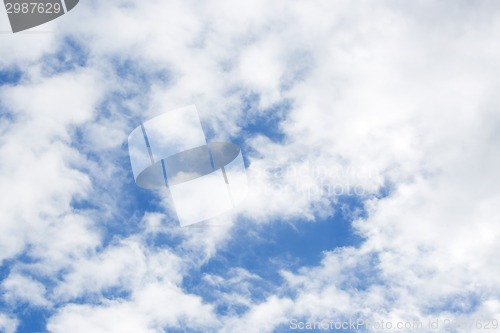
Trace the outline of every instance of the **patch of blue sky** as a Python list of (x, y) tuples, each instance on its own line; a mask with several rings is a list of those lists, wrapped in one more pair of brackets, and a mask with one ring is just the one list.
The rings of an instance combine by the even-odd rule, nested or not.
[[(46, 326), (48, 319), (52, 316), (61, 308), (66, 306), (68, 302), (56, 302), (52, 307), (44, 306), (34, 306), (22, 301), (17, 301), (14, 303), (5, 304), (0, 301), (0, 311), (14, 313), (21, 323), (17, 332), (46, 332)], [(126, 286), (116, 286), (103, 289), (96, 293), (87, 293), (79, 297), (70, 299), (71, 304), (103, 305), (104, 300), (129, 299), (131, 294), (129, 290), (126, 290)], [(49, 296), (56, 284), (63, 280), (63, 272), (57, 273), (58, 281), (54, 280), (55, 276), (51, 277), (45, 277), (24, 272), (24, 275), (31, 277), (36, 281), (42, 283), (46, 289)]]
[[(183, 236), (174, 232), (164, 232), (164, 228), (161, 232), (153, 232), (148, 235), (146, 239), (147, 244), (151, 247), (160, 249), (169, 248), (174, 252), (178, 253), (183, 251), (182, 246), (183, 242), (185, 239)], [(165, 227), (169, 231), (175, 231), (176, 228), (180, 228), (177, 221), (174, 217)]]
[(0, 281), (3, 281), (9, 274), (12, 267), (19, 259), (17, 256), (15, 257), (11, 257), (7, 259), (4, 259), (0, 264)]
[[(120, 151), (111, 152), (109, 156), (113, 156), (116, 164), (120, 166), (122, 171), (115, 175), (122, 178), (114, 182), (100, 184), (98, 180), (93, 180), (94, 187), (98, 196), (83, 200), (75, 200), (71, 203), (73, 208), (82, 210), (95, 209), (101, 212), (98, 215), (100, 220), (96, 221), (104, 230), (103, 246), (107, 246), (112, 241), (117, 238), (124, 238), (143, 231), (143, 225), (141, 225), (141, 220), (146, 212), (164, 212), (165, 210), (160, 199), (161, 195), (168, 194), (169, 191), (167, 187), (157, 190), (150, 190), (141, 188), (135, 183), (129, 160), (127, 143), (120, 146)], [(148, 240), (152, 244), (160, 246), (177, 244), (181, 241), (175, 236), (159, 233), (153, 233)], [(171, 220), (166, 221), (168, 227), (178, 227), (176, 217), (174, 215)], [(103, 197), (106, 197), (108, 202), (114, 207), (101, 207)], [(97, 155), (97, 163), (100, 163), (105, 156), (101, 155)], [(103, 210), (112, 209), (112, 215)]]
[[(127, 288), (127, 286), (112, 286), (101, 289), (97, 292), (86, 293), (76, 298), (71, 299), (71, 304), (100, 306), (109, 304), (109, 301), (118, 300), (123, 301), (127, 301), (131, 299), (132, 293)], [(67, 303), (56, 304), (56, 308), (63, 307), (67, 305)]]
[[(92, 159), (97, 163), (104, 163), (103, 158), (113, 158), (116, 165), (120, 166), (120, 171), (116, 173), (115, 177), (120, 177), (120, 180), (110, 181), (103, 184), (90, 173), (86, 173), (91, 177), (94, 195), (84, 198), (74, 198), (70, 204), (76, 213), (86, 214), (94, 218), (97, 226), (102, 233), (102, 250), (116, 241), (143, 232), (145, 226), (141, 224), (141, 220), (146, 212), (163, 212), (164, 208), (160, 199), (161, 194), (168, 194), (168, 188), (157, 190), (149, 190), (138, 187), (135, 183), (130, 164), (127, 144), (123, 143), (116, 151), (112, 151), (105, 155), (89, 152), (87, 158)], [(162, 247), (167, 246), (171, 247), (180, 244), (181, 240), (175, 233), (169, 234), (153, 232), (146, 237), (148, 245)], [(179, 227), (175, 215), (165, 222), (167, 227)]]
[[(380, 260), (378, 254), (372, 253), (367, 256), (358, 262), (356, 266), (343, 272), (344, 275), (349, 277), (342, 282), (336, 287), (342, 290), (355, 290), (358, 292), (367, 291), (370, 287), (384, 284), (384, 280), (381, 276), (381, 271), (379, 268)], [(390, 295), (386, 295), (387, 302), (391, 297)]]
[[(7, 303), (5, 302), (3, 296), (0, 299), (0, 312), (6, 313), (10, 313), (19, 320), (19, 326), (17, 332), (45, 332), (45, 325), (46, 319), (52, 314), (52, 310), (46, 308), (41, 306), (32, 306), (24, 301), (14, 300)], [(0, 281), (4, 281), (9, 275), (14, 265), (17, 265), (22, 262), (24, 264), (35, 263), (36, 259), (32, 258), (25, 252), (23, 254), (9, 260), (5, 260), (0, 268)], [(52, 281), (34, 276), (25, 270), (21, 270), (20, 273), (42, 283), (47, 288), (54, 284)]]
[(9, 275), (13, 270), (18, 274), (33, 278), (36, 281), (40, 282), (49, 291), (56, 287), (59, 282), (68, 271), (62, 270), (48, 275), (41, 273), (38, 266), (40, 263), (40, 257), (44, 255), (42, 254), (28, 245), (24, 250), (24, 251), (17, 256), (4, 262), (4, 267)]
[[(129, 121), (132, 130), (145, 120), (139, 115), (142, 113), (140, 109), (147, 110), (149, 106), (149, 93), (153, 86), (159, 86), (165, 88), (171, 83), (172, 75), (168, 69), (152, 69), (140, 63), (140, 60), (134, 60), (127, 58), (112, 58), (108, 60), (112, 72), (121, 83), (118, 90), (110, 92), (107, 97), (98, 108), (98, 115), (97, 120), (101, 119), (108, 118), (112, 115), (126, 117)], [(130, 104), (133, 100), (134, 110), (130, 109)]]
[[(142, 65), (140, 60), (135, 60), (127, 58), (118, 58), (111, 61), (115, 74), (123, 81), (134, 83), (139, 87), (144, 88), (149, 88), (153, 83), (167, 85), (171, 80), (172, 76), (169, 70), (165, 68), (152, 70), (152, 68)], [(142, 89), (141, 92), (145, 92)]]
[(282, 91), (287, 91), (291, 89), (294, 85), (300, 82), (304, 81), (311, 72), (315, 65), (315, 60), (313, 56), (310, 51), (302, 50), (299, 49), (287, 54), (286, 64), (286, 68), (281, 78), (280, 87)]
[[(228, 256), (225, 250), (221, 253), (218, 253), (210, 262), (199, 269), (192, 269), (184, 276), (182, 286), (185, 292), (197, 295), (201, 297), (205, 303), (215, 305), (216, 314), (224, 316), (240, 315), (245, 313), (249, 308), (244, 304), (224, 300), (221, 296), (225, 294), (240, 293), (245, 298), (249, 297), (251, 302), (256, 303), (264, 301), (266, 297), (276, 290), (278, 284), (278, 280), (270, 280), (263, 278), (255, 278), (251, 277), (245, 280), (234, 282), (229, 282), (238, 273), (231, 269), (241, 268), (250, 269), (250, 267), (243, 267), (241, 262), (236, 262), (232, 256)], [(205, 279), (208, 275), (221, 277), (227, 280), (219, 284), (214, 285)], [(248, 285), (248, 290), (240, 290), (241, 286)], [(238, 254), (240, 249), (234, 249)], [(240, 267), (235, 265), (240, 263)]]
[[(248, 310), (248, 306), (242, 304), (225, 302), (227, 303), (223, 304), (219, 304), (215, 307), (215, 311), (219, 316), (223, 316), (232, 317), (241, 315), (245, 314)], [(216, 298), (213, 302), (217, 302)]]
[[(339, 210), (335, 215), (309, 222), (299, 219), (284, 221), (276, 221), (267, 224), (257, 225), (249, 221), (241, 220), (232, 232), (232, 236), (227, 245), (222, 249), (205, 265), (198, 270), (193, 270), (185, 277), (183, 285), (186, 290), (197, 294), (211, 301), (216, 301), (216, 295), (211, 288), (205, 288), (202, 279), (205, 274), (218, 275), (223, 277), (230, 278), (227, 274), (231, 268), (244, 268), (252, 274), (258, 275), (262, 280), (252, 280), (251, 297), (256, 302), (262, 301), (282, 285), (283, 281), (280, 271), (285, 270), (296, 272), (302, 267), (319, 265), (326, 251), (332, 251), (339, 247), (350, 246), (357, 246), (362, 242), (362, 238), (356, 235), (352, 230), (350, 214), (345, 211)], [(353, 208), (359, 204), (350, 199)], [(332, 211), (336, 210), (332, 206)]]
[[(146, 110), (149, 106), (149, 98), (148, 94), (154, 85), (166, 88), (171, 81), (171, 72), (167, 69), (163, 69), (153, 70), (142, 65), (136, 60), (116, 58), (108, 59), (112, 73), (121, 84), (117, 90), (110, 91), (97, 108), (97, 121), (117, 117), (122, 117), (127, 119), (132, 129), (145, 120), (140, 117), (141, 109)], [(130, 106), (133, 100), (134, 109), (132, 110)]]
[(5, 85), (17, 85), (21, 80), (23, 76), (23, 73), (19, 68), (15, 67), (12, 67), (8, 68), (0, 68), (0, 86)]
[[(0, 312), (9, 313), (14, 313), (20, 323), (17, 332), (46, 332), (46, 328), (47, 320), (58, 311), (58, 309), (65, 306), (67, 302), (55, 303), (53, 307), (41, 306), (33, 306), (24, 301), (18, 300), (7, 304), (0, 299)], [(13, 265), (18, 265), (22, 263), (24, 267), (15, 271), (42, 284), (46, 290), (49, 296), (54, 289), (60, 282), (64, 280), (65, 271), (61, 271), (55, 274), (49, 276), (45, 276), (38, 274), (32, 269), (30, 269), (30, 264), (34, 264), (39, 260), (35, 258), (26, 253), (15, 258), (5, 261), (0, 269), (0, 281), (3, 281), (9, 275)], [(103, 304), (103, 299), (113, 300), (116, 299), (130, 299), (130, 292), (126, 290), (126, 286), (118, 286), (106, 288), (98, 293), (88, 294), (88, 293), (77, 298), (71, 299), (71, 304), (88, 304), (99, 305)]]
[(49, 310), (45, 308), (41, 307), (33, 307), (25, 304), (21, 305), (15, 309), (15, 315), (19, 321), (19, 325), (16, 332), (30, 332), (43, 333), (47, 332), (46, 327), (47, 319), (55, 313), (54, 310)]
[(66, 37), (54, 53), (47, 54), (42, 59), (42, 73), (47, 76), (51, 76), (58, 73), (63, 73), (73, 71), (78, 68), (86, 66), (89, 58), (89, 49), (80, 42), (72, 38)]
[(207, 329), (200, 329), (186, 328), (190, 325), (187, 323), (183, 323), (181, 322), (178, 327), (173, 327), (169, 326), (163, 327), (164, 331), (164, 332), (173, 333), (184, 333), (188, 332), (193, 333), (206, 333), (207, 331)]
[[(96, 214), (89, 214), (99, 219), (95, 221), (103, 232), (102, 246), (105, 247), (117, 239), (122, 239), (138, 233), (143, 230), (140, 222), (145, 212), (159, 212), (163, 211), (158, 195), (155, 191), (139, 188), (135, 183), (131, 172), (119, 175), (126, 177), (121, 185), (113, 188), (107, 187), (105, 184), (97, 185), (98, 196), (89, 200), (73, 201), (72, 205), (74, 209), (79, 209), (86, 212), (90, 209), (96, 209)], [(100, 207), (99, 201), (104, 199), (114, 205), (113, 207)], [(152, 238), (151, 241), (156, 241)], [(108, 208), (110, 212), (106, 211)]]
[[(13, 260), (11, 259), (7, 260), (4, 260), (0, 265), (0, 281), (2, 281), (7, 278), (10, 273), (11, 268), (13, 263)], [(0, 308), (2, 303), (0, 298)]]
[[(243, 156), (247, 165), (248, 155), (254, 153), (254, 149), (247, 144), (247, 140), (259, 135), (263, 135), (277, 143), (281, 143), (287, 137), (280, 127), (280, 122), (285, 119), (292, 106), (292, 101), (287, 99), (279, 102), (266, 109), (260, 109), (259, 106), (260, 95), (252, 92), (247, 92), (240, 89), (235, 89), (232, 94), (241, 94), (241, 116), (237, 124), (240, 128), (238, 135), (231, 138), (231, 142), (238, 144), (243, 149)], [(217, 134), (205, 118), (209, 115), (201, 114), (201, 123), (205, 133), (208, 142), (213, 141)]]
[[(67, 305), (66, 303), (56, 304), (51, 308), (44, 306), (32, 306), (26, 303), (19, 302), (15, 306), (9, 305), (6, 309), (10, 312), (14, 313), (19, 321), (17, 332), (32, 332), (43, 333), (48, 332), (46, 328), (49, 319), (61, 309)], [(71, 304), (84, 305), (93, 305), (97, 306), (103, 304), (103, 299), (109, 300), (122, 299), (129, 299), (130, 293), (118, 287), (114, 288), (109, 288), (101, 294), (89, 295), (71, 300)], [(0, 302), (0, 311), (4, 310)]]
[[(269, 108), (260, 111), (258, 108), (260, 96), (255, 94), (251, 94), (243, 99), (243, 111), (244, 119), (242, 123), (242, 138), (246, 138), (253, 137), (257, 135), (263, 135), (267, 137), (275, 143), (281, 143), (286, 139), (286, 135), (280, 127), (281, 121), (285, 119), (292, 106), (292, 101), (286, 99), (275, 104)], [(242, 143), (245, 148), (249, 148), (243, 142)]]
[[(22, 80), (23, 76), (23, 72), (19, 68), (15, 67), (11, 67), (7, 68), (0, 68), (0, 87), (10, 85), (16, 85)], [(3, 126), (2, 122), (6, 121), (11, 122), (15, 120), (15, 116), (2, 102), (0, 99), (0, 131)]]
[(374, 196), (376, 196), (376, 198), (380, 199), (388, 197), (392, 194), (395, 189), (395, 184), (386, 179), (383, 186), (382, 186), (378, 189), (378, 193)]
[[(154, 191), (141, 189), (135, 185), (128, 155), (128, 148), (126, 140), (120, 147), (112, 149), (105, 154), (99, 149), (94, 151), (93, 146), (87, 143), (96, 141), (86, 137), (87, 133), (84, 126), (75, 128), (72, 134), (72, 146), (85, 154), (88, 159), (98, 164), (105, 163), (104, 159), (112, 158), (121, 171), (116, 175), (122, 177), (122, 181), (112, 182), (101, 184), (83, 167), (75, 166), (75, 168), (89, 174), (96, 192), (101, 196), (106, 197), (116, 204), (118, 215), (112, 215), (102, 212), (105, 221), (100, 221), (101, 225), (105, 226), (104, 244), (108, 244), (113, 239), (117, 237), (124, 237), (139, 231), (138, 223), (145, 211), (160, 211), (158, 197)], [(130, 109), (130, 103), (143, 108), (148, 109), (147, 94), (153, 84), (166, 85), (169, 80), (169, 72), (165, 70), (153, 71), (142, 67), (137, 61), (115, 59), (110, 62), (114, 73), (124, 83), (122, 86), (123, 90), (110, 92), (97, 108), (96, 121), (101, 122), (108, 120), (112, 122), (120, 118), (130, 127), (129, 132), (144, 120)], [(77, 210), (104, 209), (97, 198), (73, 200), (72, 207)]]
[[(170, 74), (168, 70), (164, 70), (152, 71), (146, 68), (142, 68), (137, 61), (118, 59), (113, 59), (109, 61), (113, 73), (122, 83), (119, 89), (108, 92), (106, 96), (96, 109), (95, 122), (102, 122), (108, 120), (112, 122), (117, 121), (124, 121), (129, 127), (130, 132), (143, 121), (140, 110), (146, 110), (149, 106), (149, 100), (148, 95), (153, 85), (158, 85), (166, 87), (170, 81)], [(85, 149), (89, 155), (93, 153), (88, 147), (82, 146), (86, 141), (84, 128), (76, 128), (74, 132), (73, 143), (78, 149)], [(130, 108), (133, 104), (134, 109)]]
[(435, 300), (432, 305), (428, 306), (424, 313), (430, 315), (437, 315), (441, 313), (452, 313), (457, 316), (465, 316), (469, 314), (474, 313), (483, 302), (485, 298), (491, 297), (490, 293), (482, 295), (480, 291), (472, 292), (474, 291), (461, 291), (461, 292), (438, 299)]

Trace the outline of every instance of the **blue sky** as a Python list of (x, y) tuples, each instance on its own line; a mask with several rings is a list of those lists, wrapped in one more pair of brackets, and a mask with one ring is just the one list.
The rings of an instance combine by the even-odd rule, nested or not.
[[(488, 0), (476, 5), (448, 1), (404, 3), (394, 1), (355, 4), (347, 1), (233, 2), (222, 0), (205, 3), (144, 1), (136, 4), (120, 0), (103, 2), (83, 1), (70, 13), (32, 31), (45, 33), (0, 35), (0, 332), (289, 332), (290, 321), (355, 320), (359, 318), (392, 323), (470, 317), (491, 321), (500, 318), (498, 246), (498, 166), (498, 98), (499, 4)], [(192, 227), (180, 228), (169, 190), (144, 190), (135, 184), (129, 159), (127, 137), (139, 124), (160, 114), (195, 103), (208, 141), (230, 141), (241, 146), (249, 183), (247, 199), (231, 212)], [(9, 30), (6, 14), (0, 14), (1, 29)]]

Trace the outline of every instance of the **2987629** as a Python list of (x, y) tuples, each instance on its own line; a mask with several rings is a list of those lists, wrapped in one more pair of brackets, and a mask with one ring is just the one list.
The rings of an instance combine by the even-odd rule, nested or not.
[(494, 319), (490, 320), (484, 320), (472, 318), (463, 318), (459, 319), (444, 319), (442, 329), (445, 330), (469, 329), (492, 330), (496, 330), (499, 328), (499, 324), (498, 320)]
[(58, 14), (63, 10), (61, 4), (57, 3), (30, 2), (23, 2), (21, 3), (17, 2), (13, 3), (7, 2), (6, 1), (5, 6), (8, 14), (26, 14), (30, 13), (49, 14)]

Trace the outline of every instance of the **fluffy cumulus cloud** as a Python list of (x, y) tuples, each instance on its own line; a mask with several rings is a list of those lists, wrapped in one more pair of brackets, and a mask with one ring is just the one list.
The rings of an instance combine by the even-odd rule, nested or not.
[[(0, 332), (171, 332), (179, 331), (250, 332), (282, 332), (306, 323), (326, 323), (361, 319), (366, 322), (410, 323), (473, 317), (484, 322), (500, 318), (499, 211), (500, 204), (499, 101), (500, 5), (494, 1), (413, 1), (243, 1), (83, 1), (68, 14), (26, 33), (0, 35)], [(248, 166), (249, 192), (246, 201), (232, 213), (192, 227), (180, 228), (167, 191), (145, 191), (134, 185), (127, 152), (127, 135), (142, 122), (163, 112), (196, 103), (208, 140), (239, 142)], [(475, 325), (458, 328), (464, 332), (478, 330)], [(1, 30), (9, 30), (4, 12)]]
[(7, 333), (11, 333), (15, 332), (18, 324), (18, 321), (15, 319), (4, 314), (0, 314), (0, 328)]

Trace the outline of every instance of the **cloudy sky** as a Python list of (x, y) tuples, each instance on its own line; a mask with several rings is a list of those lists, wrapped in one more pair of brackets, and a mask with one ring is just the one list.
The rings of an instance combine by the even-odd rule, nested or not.
[[(361, 320), (403, 322), (473, 318), (485, 322), (500, 318), (500, 151), (500, 2), (493, 0), (380, 1), (308, 0), (268, 1), (82, 0), (74, 10), (56, 20), (23, 33), (11, 34), (6, 12), (0, 12), (0, 332), (102, 333), (213, 332), (288, 332), (296, 322)], [(249, 191), (246, 201), (230, 213), (192, 227), (180, 228), (168, 190), (144, 190), (135, 185), (129, 158), (127, 137), (140, 123), (162, 113), (195, 103), (209, 141), (231, 141), (241, 146), (247, 168)], [(468, 327), (460, 332), (485, 331)]]

